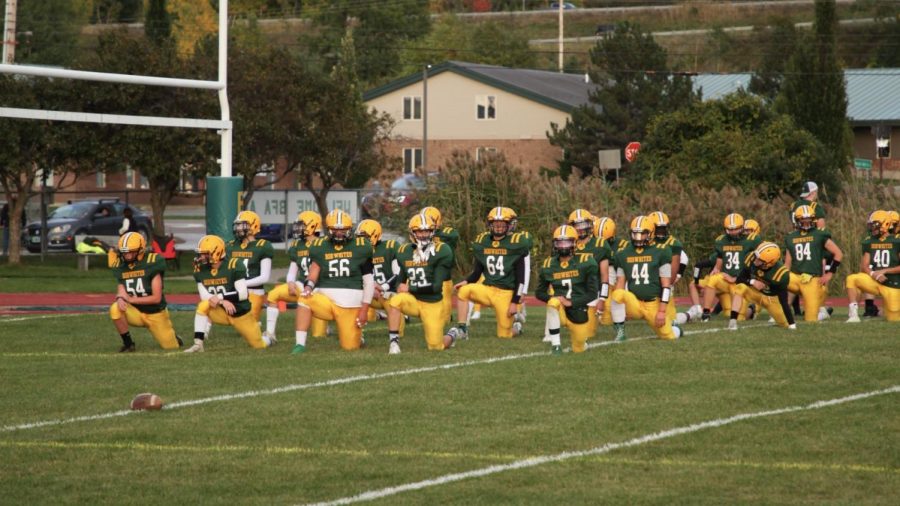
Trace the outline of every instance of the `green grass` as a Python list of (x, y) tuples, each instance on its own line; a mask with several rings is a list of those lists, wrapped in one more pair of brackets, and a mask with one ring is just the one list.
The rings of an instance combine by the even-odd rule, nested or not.
[[(597, 346), (580, 355), (548, 356), (541, 341), (542, 309), (531, 309), (526, 336), (512, 340), (493, 339), (490, 317), (475, 323), (471, 339), (444, 353), (427, 353), (418, 323), (411, 325), (400, 356), (388, 356), (385, 324), (376, 322), (367, 329), (369, 347), (358, 352), (341, 352), (333, 338), (312, 341), (306, 355), (290, 356), (292, 315), (279, 320), (281, 342), (273, 349), (253, 352), (228, 328), (217, 327), (202, 356), (159, 351), (145, 330), (135, 330), (139, 353), (118, 355), (118, 336), (102, 314), (36, 319), (1, 318), (0, 391), (0, 476), (0, 489), (7, 504), (294, 504), (329, 500), (535, 457), (589, 449), (691, 424), (879, 390), (900, 384), (898, 325), (874, 320), (850, 327), (838, 319), (788, 332), (757, 323), (738, 332), (704, 332), (671, 343), (641, 339), (649, 330), (640, 322), (627, 325), (632, 340), (620, 345)], [(819, 409), (747, 420), (600, 454), (502, 472), (388, 496), (383, 504), (737, 504), (895, 504), (900, 479), (900, 405), (896, 392)], [(168, 404), (255, 391), (255, 395), (145, 413), (10, 430), (15, 425), (124, 411), (136, 392), (158, 392)], [(193, 314), (179, 311), (172, 316), (181, 335), (189, 335)], [(719, 322), (686, 327), (690, 331), (720, 328)], [(596, 342), (611, 338), (611, 329), (602, 327)], [(290, 385), (309, 386), (275, 393), (271, 390)], [(352, 377), (357, 381), (320, 384)]]

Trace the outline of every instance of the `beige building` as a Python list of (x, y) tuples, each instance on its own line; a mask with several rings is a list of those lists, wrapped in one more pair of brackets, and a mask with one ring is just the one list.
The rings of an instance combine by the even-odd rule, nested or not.
[(567, 74), (545, 71), (507, 68), (487, 65), (448, 61), (422, 72), (399, 79), (364, 94), (364, 99), (369, 106), (394, 118), (397, 122), (393, 132), (395, 139), (387, 146), (388, 154), (403, 159), (403, 173), (411, 173), (419, 166), (431, 172), (442, 167), (455, 150), (466, 151), (476, 159), (486, 152), (501, 152), (512, 164), (526, 169), (537, 170), (542, 167), (555, 168), (561, 155), (560, 149), (551, 145), (546, 137), (553, 123), (564, 125), (573, 109), (588, 102), (588, 93), (596, 87), (583, 75)]

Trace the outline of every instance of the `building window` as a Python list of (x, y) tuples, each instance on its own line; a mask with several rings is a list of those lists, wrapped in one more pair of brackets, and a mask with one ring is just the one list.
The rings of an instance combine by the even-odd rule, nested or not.
[(125, 173), (125, 185), (126, 189), (130, 189), (134, 188), (134, 184), (135, 172), (131, 167), (127, 167)]
[(422, 120), (422, 97), (416, 96), (408, 96), (403, 98), (403, 120)]
[(423, 153), (421, 148), (404, 148), (403, 152), (404, 166), (403, 174), (409, 174), (414, 173), (415, 169), (422, 167), (422, 157)]
[(488, 96), (484, 95), (476, 97), (476, 116), (478, 120), (491, 120), (496, 119), (496, 96)]
[(497, 153), (497, 148), (493, 147), (477, 147), (475, 153), (475, 157), (476, 161), (480, 161), (486, 154), (491, 153)]
[(149, 187), (149, 183), (148, 178), (142, 175), (140, 177), (140, 188), (143, 189), (148, 189)]
[(96, 188), (106, 188), (106, 176), (105, 172), (101, 171), (97, 171), (99, 172), (96, 172)]

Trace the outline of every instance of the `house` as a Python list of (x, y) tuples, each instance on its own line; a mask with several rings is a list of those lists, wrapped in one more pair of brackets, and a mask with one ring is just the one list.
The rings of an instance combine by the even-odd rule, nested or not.
[[(860, 174), (874, 173), (877, 177), (881, 171), (885, 178), (900, 179), (900, 68), (883, 68), (881, 69), (848, 69), (844, 70), (848, 103), (847, 114), (854, 136), (853, 151)], [(735, 74), (701, 74), (693, 77), (694, 89), (702, 89), (704, 99), (715, 99), (739, 89), (748, 89), (752, 73), (737, 73)], [(890, 149), (885, 158), (879, 158), (876, 148), (876, 137), (889, 140)]]
[(394, 131), (395, 139), (387, 145), (388, 154), (403, 158), (403, 171), (408, 174), (420, 167), (429, 170), (440, 169), (456, 150), (468, 151), (476, 160), (486, 152), (500, 152), (513, 164), (526, 169), (537, 170), (542, 167), (555, 167), (561, 155), (559, 148), (551, 145), (546, 137), (553, 123), (563, 126), (575, 108), (589, 103), (588, 95), (596, 87), (584, 75), (448, 61), (368, 91), (362, 96), (368, 106), (391, 115), (397, 122)]

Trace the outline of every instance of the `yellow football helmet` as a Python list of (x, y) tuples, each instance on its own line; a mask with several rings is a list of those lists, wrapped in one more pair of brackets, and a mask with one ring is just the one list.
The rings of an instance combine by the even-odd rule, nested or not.
[(615, 236), (616, 228), (615, 221), (608, 217), (595, 217), (593, 221), (593, 232), (594, 236), (606, 240), (610, 240)]
[(578, 238), (578, 233), (574, 227), (569, 225), (563, 225), (556, 228), (553, 233), (553, 251), (560, 257), (571, 257), (574, 253), (575, 245)]
[(133, 263), (137, 261), (142, 260), (145, 254), (146, 246), (146, 240), (142, 234), (135, 232), (127, 232), (120, 237), (118, 241), (118, 250), (119, 258), (125, 263)]
[(511, 208), (507, 208), (503, 208), (507, 211), (511, 219), (510, 218), (509, 234), (516, 232), (518, 224), (518, 217), (516, 212)]
[(873, 237), (881, 237), (889, 233), (894, 226), (891, 222), (890, 215), (887, 211), (881, 210), (876, 210), (870, 214), (867, 223), (867, 227)]
[(240, 212), (235, 219), (233, 223), (233, 231), (235, 239), (242, 241), (248, 237), (257, 235), (260, 231), (261, 222), (259, 217), (255, 212), (246, 210)]
[(759, 268), (766, 270), (770, 269), (782, 258), (781, 251), (778, 245), (772, 242), (763, 242), (754, 250), (754, 265)]
[(341, 210), (333, 210), (326, 215), (325, 224), (332, 242), (336, 244), (342, 244), (351, 239), (353, 223), (349, 214)]
[(379, 242), (382, 235), (382, 226), (377, 221), (370, 219), (365, 219), (358, 224), (356, 230), (356, 237), (365, 237), (369, 239), (374, 247)]
[(568, 219), (568, 224), (575, 229), (579, 240), (583, 240), (592, 234), (593, 222), (593, 215), (585, 209), (576, 209), (569, 214)]
[(207, 235), (201, 238), (195, 251), (196, 255), (194, 262), (199, 265), (209, 265), (221, 262), (225, 256), (225, 244), (224, 240), (217, 236), (213, 235)]
[(900, 213), (897, 211), (888, 211), (889, 218), (892, 225), (893, 226), (889, 229), (889, 233), (900, 234)]
[(760, 225), (756, 220), (752, 219), (745, 219), (743, 227), (743, 235), (748, 236), (755, 233), (758, 234), (760, 231)]
[(725, 217), (723, 226), (727, 235), (735, 239), (743, 234), (744, 219), (739, 213), (731, 213)]
[(433, 220), (436, 229), (441, 227), (442, 223), (442, 217), (441, 212), (437, 208), (432, 206), (421, 208), (420, 213), (424, 214)]
[(303, 239), (317, 235), (320, 231), (322, 227), (322, 219), (319, 213), (312, 211), (304, 211), (299, 213), (296, 220), (292, 225), (292, 234), (294, 238)]
[(413, 216), (410, 220), (408, 226), (410, 241), (422, 250), (429, 245), (433, 240), (435, 233), (436, 226), (434, 220), (423, 212)]
[(493, 239), (498, 240), (504, 238), (507, 234), (511, 232), (513, 219), (516, 219), (515, 214), (510, 208), (500, 207), (494, 207), (489, 213), (487, 217), (487, 222), (489, 230)]
[(655, 211), (648, 216), (654, 224), (655, 229), (654, 236), (657, 241), (662, 242), (666, 241), (670, 235), (668, 230), (670, 222), (667, 214), (661, 211)]
[(794, 211), (795, 224), (798, 229), (804, 231), (812, 230), (815, 226), (815, 214), (813, 211), (811, 206), (805, 205), (799, 207)]
[(630, 229), (631, 235), (631, 243), (637, 248), (642, 248), (648, 246), (655, 233), (655, 226), (652, 220), (646, 216), (636, 216), (632, 221)]

